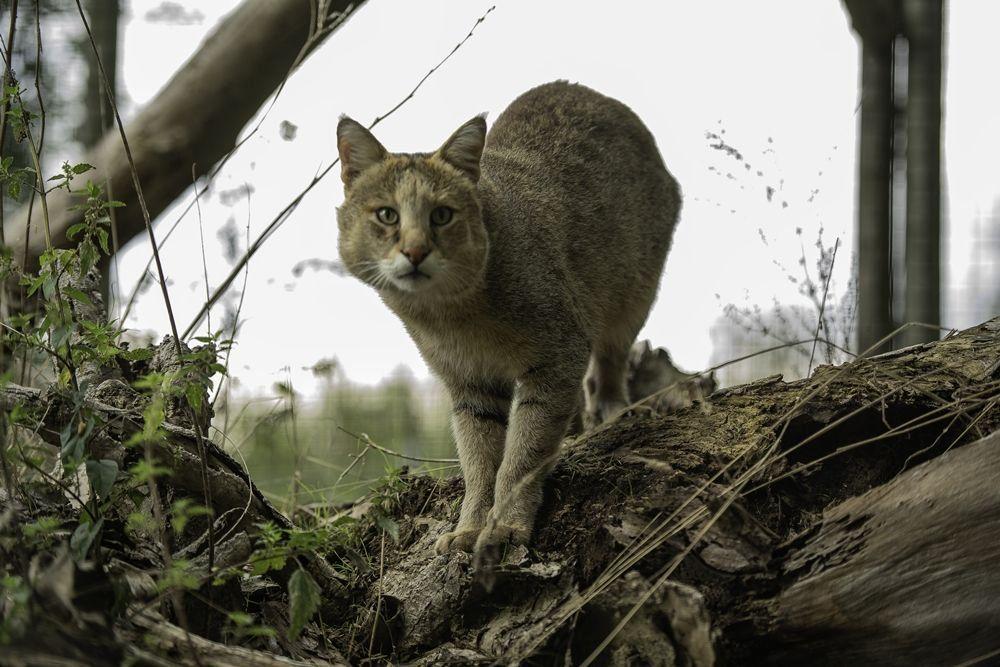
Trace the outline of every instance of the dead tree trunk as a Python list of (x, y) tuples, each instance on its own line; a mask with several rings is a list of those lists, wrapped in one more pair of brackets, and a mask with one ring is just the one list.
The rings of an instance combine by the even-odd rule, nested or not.
[[(246, 0), (225, 20), (155, 98), (126, 128), (149, 212), (154, 217), (191, 185), (192, 164), (202, 176), (234, 146), (239, 132), (286, 77), (295, 63), (330, 34), (331, 18), (353, 10), (365, 1), (334, 0), (323, 5), (329, 13), (317, 27), (311, 0)], [(127, 204), (116, 212), (118, 239), (122, 245), (145, 228), (120, 136), (114, 127), (90, 151), (84, 160), (97, 167), (87, 177), (96, 183), (109, 182), (115, 198)], [(45, 247), (40, 208), (36, 206), (28, 227), (26, 209), (4, 221), (5, 241), (12, 248), (15, 263), (33, 271)], [(61, 189), (49, 196), (50, 229), (55, 247), (67, 247), (66, 231), (82, 214), (71, 209), (77, 202)], [(28, 236), (26, 256), (24, 251), (26, 231)]]

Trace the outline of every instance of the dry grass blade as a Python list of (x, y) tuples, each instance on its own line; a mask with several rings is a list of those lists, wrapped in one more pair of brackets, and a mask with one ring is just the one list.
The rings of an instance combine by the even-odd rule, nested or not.
[(811, 375), (817, 345), (819, 338), (819, 333), (824, 324), (824, 316), (827, 300), (830, 283), (832, 276), (838, 249), (839, 249), (839, 236), (835, 242), (830, 266), (826, 277), (821, 305), (819, 311), (817, 321), (816, 331), (808, 365), (806, 376)]

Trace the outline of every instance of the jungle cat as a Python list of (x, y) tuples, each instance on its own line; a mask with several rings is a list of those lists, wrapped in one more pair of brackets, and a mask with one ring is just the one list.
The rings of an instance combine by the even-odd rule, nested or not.
[(436, 541), (437, 553), (529, 542), (545, 479), (571, 420), (578, 411), (583, 382), (587, 412), (600, 422), (626, 406), (625, 373), (628, 353), (653, 303), (681, 203), (679, 187), (666, 168), (648, 129), (627, 106), (581, 85), (560, 81), (538, 86), (520, 96), (498, 117), (488, 135), (484, 116), (471, 118), (433, 153), (390, 153), (361, 124), (342, 116), (336, 131), (346, 199), (338, 210), (339, 252), (350, 273), (375, 288), (388, 307), (399, 316), (432, 371), (443, 381), (453, 402), (453, 429), (466, 485), (458, 525)]

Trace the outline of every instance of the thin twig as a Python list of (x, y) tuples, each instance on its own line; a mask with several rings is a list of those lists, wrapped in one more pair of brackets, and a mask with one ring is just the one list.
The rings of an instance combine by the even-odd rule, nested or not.
[[(208, 303), (197, 313), (185, 330), (184, 336), (186, 339), (201, 322), (207, 311), (228, 289), (250, 258), (255, 255), (270, 237), (287, 219), (307, 194), (327, 176), (339, 162), (337, 158), (312, 179), (309, 184), (294, 197), (271, 221), (259, 235), (232, 269), (230, 273), (216, 289)], [(367, 128), (371, 129), (390, 116), (412, 98), (427, 79), (451, 58), (458, 50), (473, 34), (476, 29), (496, 7), (492, 5), (483, 15), (478, 18), (469, 32), (446, 56), (427, 72), (404, 98), (387, 112), (375, 118)]]
[[(210, 296), (210, 289), (204, 236), (202, 212), (200, 206), (200, 199), (198, 191), (197, 174), (197, 163), (192, 163), (191, 173), (197, 211), (199, 234), (203, 267), (203, 275), (205, 283), (205, 288), (206, 304)], [(210, 308), (206, 315), (207, 321), (208, 334), (211, 335), (212, 330)]]
[(838, 248), (839, 248), (839, 236), (835, 242), (830, 266), (827, 273), (821, 305), (819, 311), (815, 333), (808, 367), (806, 377), (811, 375), (815, 354), (816, 348), (819, 338), (819, 333), (824, 321), (824, 315), (827, 299), (830, 282), (832, 276)]
[[(236, 144), (205, 176), (205, 186), (199, 191), (195, 189), (195, 197), (205, 194), (211, 187), (215, 179), (234, 155), (258, 133), (278, 100), (290, 77), (315, 45), (310, 43), (326, 36), (313, 28), (317, 23), (315, 15), (310, 18), (310, 35), (273, 95), (267, 108), (253, 128), (242, 138)], [(150, 257), (143, 272), (131, 290), (124, 314), (120, 318), (123, 322), (127, 318), (144, 282), (146, 274), (152, 266), (154, 258)], [(160, 243), (162, 248), (195, 205), (192, 199), (162, 237)], [(327, 27), (326, 34), (333, 30), (345, 21), (354, 11), (355, 5), (351, 4)], [(314, 15), (314, 8), (311, 3), (310, 8)]]
[(418, 462), (435, 463), (459, 463), (459, 459), (453, 458), (436, 458), (420, 457), (403, 454), (377, 444), (366, 433), (356, 434), (338, 425), (336, 428), (344, 433), (353, 437), (363, 442), (368, 446), (378, 451), (395, 457)]

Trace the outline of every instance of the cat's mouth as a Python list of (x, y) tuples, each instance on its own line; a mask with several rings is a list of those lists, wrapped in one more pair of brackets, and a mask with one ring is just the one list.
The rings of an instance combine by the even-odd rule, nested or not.
[(397, 279), (418, 282), (425, 279), (430, 279), (429, 275), (422, 272), (417, 268), (411, 269), (411, 271), (396, 275)]

